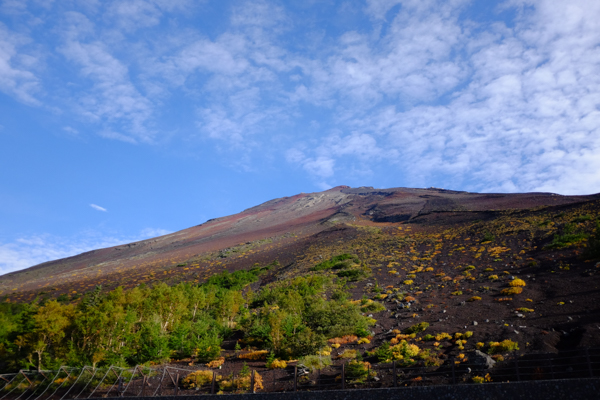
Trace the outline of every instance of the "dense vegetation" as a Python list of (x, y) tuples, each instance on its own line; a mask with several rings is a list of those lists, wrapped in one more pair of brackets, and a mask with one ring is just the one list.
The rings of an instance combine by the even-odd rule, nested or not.
[(140, 286), (126, 291), (120, 287), (103, 295), (101, 286), (76, 303), (70, 303), (66, 295), (57, 300), (37, 302), (30, 304), (0, 303), (0, 368), (5, 371), (15, 371), (22, 368), (56, 369), (61, 365), (84, 366), (152, 364), (174, 359), (191, 357), (200, 362), (208, 362), (219, 357), (223, 340), (234, 334), (243, 335), (246, 344), (265, 349), (280, 357), (299, 357), (317, 352), (329, 338), (344, 334), (368, 335), (369, 319), (362, 316), (359, 306), (348, 300), (348, 295), (344, 290), (345, 280), (323, 275), (311, 275), (264, 286), (256, 294), (247, 286), (267, 270), (270, 266), (214, 275), (201, 285), (179, 284), (172, 287), (160, 282), (152, 287)]

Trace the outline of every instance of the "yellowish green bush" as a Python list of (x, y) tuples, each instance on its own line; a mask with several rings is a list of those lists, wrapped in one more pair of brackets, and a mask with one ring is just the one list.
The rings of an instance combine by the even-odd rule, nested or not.
[(487, 278), (491, 280), (496, 280), (498, 279), (498, 275), (491, 275)]
[(367, 338), (362, 338), (358, 340), (357, 344), (369, 344), (370, 342), (371, 341)]
[[(200, 370), (191, 373), (182, 379), (182, 384), (184, 388), (188, 389), (192, 389), (206, 385), (212, 382), (213, 376), (213, 371), (207, 370)], [(221, 376), (217, 376), (217, 380), (221, 378)]]
[(509, 287), (511, 288), (506, 288), (501, 290), (501, 294), (506, 295), (514, 295), (522, 293), (523, 290), (522, 287)]
[(338, 357), (338, 358), (343, 359), (355, 359), (357, 356), (357, 350), (345, 349)]
[(407, 279), (408, 280), (404, 280), (403, 283), (405, 285), (411, 285), (413, 284), (413, 280)]
[(514, 287), (522, 287), (526, 286), (526, 284), (524, 280), (520, 279), (513, 279), (509, 284), (509, 286)]
[(520, 307), (522, 308), (517, 308), (517, 311), (524, 313), (529, 313), (534, 312), (534, 309), (527, 308), (525, 307)]
[(501, 342), (489, 342), (488, 354), (494, 354), (513, 351), (519, 350), (518, 343), (513, 341), (509, 339), (507, 339)]
[(484, 376), (485, 377), (475, 376), (471, 379), (474, 383), (481, 384), (485, 382), (492, 382), (492, 380), (490, 375), (489, 373)]
[(318, 369), (322, 369), (327, 366), (331, 365), (332, 361), (330, 356), (309, 355), (303, 357), (298, 360), (298, 364), (302, 364), (313, 371)]
[(482, 298), (478, 296), (474, 296), (469, 299), (467, 300), (470, 302), (480, 301)]
[(274, 369), (285, 369), (287, 366), (287, 362), (283, 360), (277, 359), (276, 359), (267, 365), (267, 368)]

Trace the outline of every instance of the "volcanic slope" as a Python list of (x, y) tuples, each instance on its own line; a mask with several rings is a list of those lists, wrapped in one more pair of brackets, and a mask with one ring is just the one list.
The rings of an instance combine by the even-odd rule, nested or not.
[[(37, 297), (56, 297), (60, 294), (68, 294), (74, 299), (101, 284), (105, 290), (120, 286), (128, 287), (162, 281), (172, 284), (183, 281), (200, 282), (219, 271), (244, 269), (256, 263), (265, 264), (277, 260), (280, 266), (263, 279), (263, 283), (308, 272), (315, 263), (338, 253), (361, 253), (361, 262), (375, 280), (381, 274), (380, 280), (397, 284), (402, 275), (397, 268), (388, 268), (390, 263), (410, 269), (412, 264), (426, 268), (455, 268), (463, 264), (502, 263), (509, 269), (531, 264), (533, 257), (544, 258), (543, 246), (548, 243), (570, 223), (563, 215), (592, 215), (591, 219), (577, 224), (591, 232), (600, 199), (600, 195), (580, 196), (563, 196), (547, 193), (503, 194), (480, 194), (432, 188), (428, 189), (396, 188), (392, 189), (354, 188), (340, 186), (323, 192), (297, 195), (273, 200), (231, 216), (215, 219), (182, 231), (148, 240), (88, 252), (76, 256), (49, 262), (0, 277), (0, 295), (11, 301), (30, 301)], [(556, 261), (561, 254), (569, 254), (569, 260), (582, 251), (584, 241), (564, 250), (549, 250)], [(485, 231), (496, 240), (491, 244), (480, 244)]]

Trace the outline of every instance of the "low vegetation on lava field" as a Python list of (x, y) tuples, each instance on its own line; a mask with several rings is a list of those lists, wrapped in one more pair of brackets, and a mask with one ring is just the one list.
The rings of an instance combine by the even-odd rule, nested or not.
[(581, 346), (600, 346), (597, 330), (600, 325), (598, 277), (600, 270), (600, 224), (599, 201), (561, 207), (499, 212), (452, 223), (369, 223), (362, 221), (334, 225), (304, 242), (261, 253), (267, 261), (244, 266), (244, 258), (229, 258), (219, 254), (205, 262), (219, 262), (202, 278), (192, 274), (197, 258), (171, 269), (177, 273), (162, 281), (159, 276), (129, 288), (96, 286), (93, 290), (38, 293), (35, 301), (19, 302), (16, 296), (6, 296), (0, 306), (0, 367), (5, 372), (28, 368), (56, 369), (62, 365), (124, 366), (176, 363), (239, 370), (249, 365), (265, 368), (285, 368), (288, 362), (298, 360), (309, 368), (349, 362), (348, 373), (364, 374), (366, 363), (395, 361), (401, 366), (417, 365), (440, 366), (452, 355), (460, 360), (466, 351), (478, 349), (500, 359), (509, 352), (534, 353)]

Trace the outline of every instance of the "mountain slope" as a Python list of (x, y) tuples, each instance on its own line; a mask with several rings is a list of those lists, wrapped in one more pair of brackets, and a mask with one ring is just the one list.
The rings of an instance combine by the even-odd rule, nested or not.
[(407, 188), (375, 189), (370, 187), (352, 188), (341, 186), (323, 192), (304, 194), (272, 200), (234, 215), (215, 219), (194, 227), (156, 238), (89, 252), (72, 257), (45, 263), (0, 277), (0, 295), (8, 295), (11, 299), (30, 300), (40, 292), (67, 293), (82, 293), (99, 284), (109, 287), (120, 285), (129, 286), (161, 280), (172, 282), (184, 280), (199, 281), (215, 272), (225, 269), (231, 270), (244, 268), (256, 262), (269, 262), (276, 259), (286, 267), (302, 256), (315, 240), (320, 240), (333, 229), (356, 229), (360, 227), (384, 227), (408, 224), (420, 227), (444, 226), (496, 218), (501, 212), (581, 204), (599, 199), (600, 195), (582, 196), (563, 196), (545, 193), (505, 194), (480, 194), (437, 189), (411, 189)]

